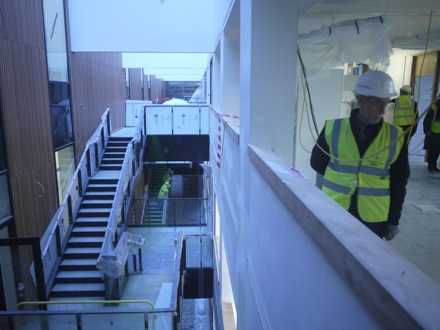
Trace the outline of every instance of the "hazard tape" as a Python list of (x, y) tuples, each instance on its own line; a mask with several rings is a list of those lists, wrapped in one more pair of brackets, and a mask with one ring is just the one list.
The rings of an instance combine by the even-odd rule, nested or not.
[(222, 141), (222, 124), (221, 126), (222, 121), (221, 118), (223, 117), (234, 118), (239, 119), (240, 117), (238, 116), (226, 114), (222, 114), (214, 110), (215, 114), (218, 118), (218, 136), (217, 138), (219, 142), (217, 146), (218, 150), (217, 155), (217, 161), (216, 163), (218, 168), (222, 167), (221, 166)]

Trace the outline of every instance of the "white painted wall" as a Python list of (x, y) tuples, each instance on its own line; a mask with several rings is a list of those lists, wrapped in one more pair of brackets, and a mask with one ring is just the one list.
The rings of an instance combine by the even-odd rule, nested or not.
[[(411, 73), (412, 59), (413, 55), (417, 52), (413, 51), (394, 49), (393, 53), (390, 57), (390, 65), (387, 69), (386, 72), (393, 78), (397, 92), (402, 86), (410, 84)], [(418, 50), (417, 53), (421, 53)]]
[(329, 70), (328, 75), (324, 75), (317, 79), (308, 80), (313, 108), (315, 113), (318, 131), (317, 134), (310, 115), (306, 116), (310, 111), (310, 106), (307, 94), (303, 89), (304, 84), (301, 77), (298, 78), (298, 103), (295, 130), (295, 158), (294, 167), (302, 173), (310, 182), (315, 183), (316, 173), (310, 166), (310, 158), (311, 152), (319, 133), (323, 128), (326, 120), (334, 118), (339, 118), (341, 115), (342, 93), (344, 80), (344, 73), (342, 69)]
[(241, 117), (248, 116), (250, 127), (244, 132), (249, 132), (249, 142), (266, 150), (271, 150), (282, 156), (289, 163), (293, 162), (294, 139), (296, 79), (297, 65), (297, 21), (293, 18), (298, 16), (298, 1), (266, 0), (241, 2), (241, 33), (246, 37), (241, 37), (241, 48), (240, 67), (242, 71), (240, 87), (249, 86), (249, 94), (240, 96), (246, 99), (241, 104)]

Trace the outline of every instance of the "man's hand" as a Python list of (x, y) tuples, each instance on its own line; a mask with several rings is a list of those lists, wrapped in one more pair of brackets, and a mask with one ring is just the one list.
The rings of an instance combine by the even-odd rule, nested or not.
[(384, 238), (388, 241), (392, 240), (399, 232), (399, 230), (398, 225), (387, 225), (385, 232)]

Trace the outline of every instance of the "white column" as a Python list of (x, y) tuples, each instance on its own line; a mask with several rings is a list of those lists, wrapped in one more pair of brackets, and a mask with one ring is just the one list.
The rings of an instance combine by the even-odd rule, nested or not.
[(293, 163), (294, 127), (295, 119), (297, 63), (298, 1), (272, 0), (242, 0), (241, 4), (240, 31), (240, 87), (241, 91), (240, 136), (242, 143), (246, 145), (249, 143), (264, 149), (274, 151), (289, 163)]

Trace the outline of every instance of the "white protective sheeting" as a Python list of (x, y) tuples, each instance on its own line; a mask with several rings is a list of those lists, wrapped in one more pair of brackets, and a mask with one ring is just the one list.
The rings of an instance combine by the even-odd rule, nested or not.
[(127, 260), (130, 251), (133, 255), (137, 255), (139, 249), (144, 245), (145, 239), (142, 235), (124, 232), (121, 236), (116, 247), (113, 249), (108, 249), (107, 253), (102, 253), (97, 262), (97, 268), (103, 271), (104, 274), (111, 278), (116, 279), (120, 277), (123, 273), (125, 269), (125, 264)]
[(328, 72), (329, 69), (340, 66), (346, 63), (359, 63), (367, 64), (375, 70), (378, 66), (385, 67), (389, 66), (389, 57), (392, 53), (391, 43), (389, 39), (390, 24), (390, 20), (387, 15), (364, 19), (344, 21), (328, 26), (324, 26), (320, 29), (305, 35), (300, 35), (298, 39), (298, 46), (308, 77), (311, 78), (318, 76), (323, 72)]
[(396, 48), (408, 50), (415, 50), (434, 49), (440, 49), (440, 30), (436, 30), (429, 33), (420, 34), (413, 36), (402, 38), (397, 39), (393, 41), (393, 48)]

